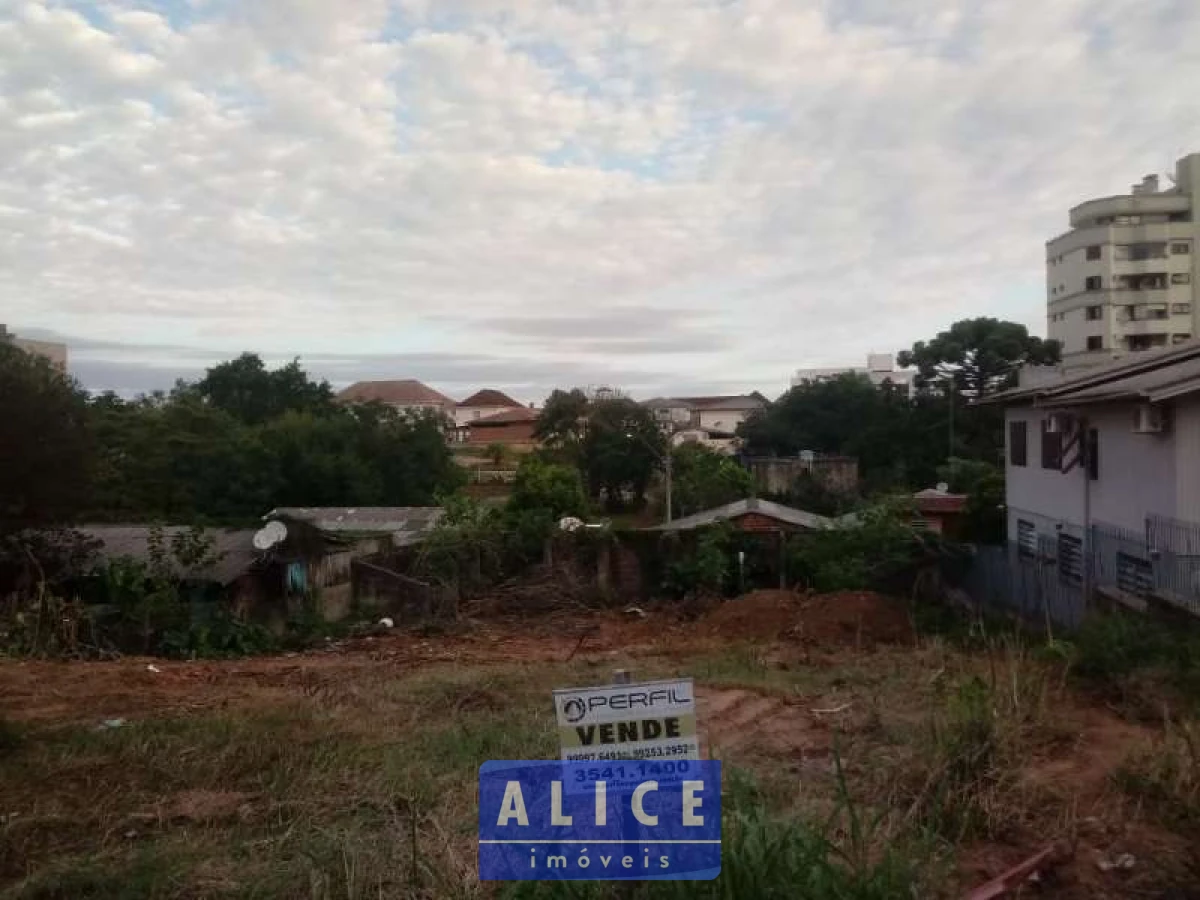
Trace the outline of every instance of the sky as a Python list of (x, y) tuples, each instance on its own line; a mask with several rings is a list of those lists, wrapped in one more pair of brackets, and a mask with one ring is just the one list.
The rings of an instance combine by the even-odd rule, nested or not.
[(1044, 241), (1067, 229), (1067, 208), (1089, 197), (1116, 193), (1200, 146), (1200, 5), (1193, 0), (103, 0), (0, 0), (0, 320), (23, 336), (67, 340), (73, 373), (87, 388), (131, 394), (170, 386), (246, 349), (274, 363), (293, 358), (339, 387), (359, 379), (417, 378), (458, 398), (486, 386), (538, 401), (554, 386), (615, 385), (637, 396), (759, 389), (775, 396), (798, 367), (862, 365), (868, 352), (899, 351), (965, 317), (994, 315), (1045, 333)]

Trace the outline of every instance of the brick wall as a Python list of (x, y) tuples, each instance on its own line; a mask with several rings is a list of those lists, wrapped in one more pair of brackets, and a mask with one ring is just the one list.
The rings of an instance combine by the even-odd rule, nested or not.
[(516, 443), (535, 443), (533, 435), (535, 423), (531, 422), (518, 422), (506, 424), (483, 426), (474, 425), (470, 427), (468, 443), (485, 446), (491, 443), (511, 444)]
[(790, 526), (778, 520), (757, 512), (751, 512), (734, 519), (735, 524), (742, 530), (748, 532), (777, 532), (782, 528), (786, 530), (791, 530)]

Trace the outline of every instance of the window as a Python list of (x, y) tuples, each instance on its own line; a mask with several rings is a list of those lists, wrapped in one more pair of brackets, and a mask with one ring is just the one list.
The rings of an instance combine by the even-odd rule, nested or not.
[(1085, 290), (1090, 291), (1100, 290), (1102, 286), (1102, 280), (1101, 276), (1090, 276), (1085, 279)]
[(1191, 314), (1191, 303), (1174, 303), (1171, 307), (1172, 314)]
[(1172, 343), (1177, 344), (1185, 342), (1191, 339), (1191, 334), (1176, 334), (1172, 336)]
[(1087, 431), (1087, 441), (1085, 449), (1085, 463), (1089, 479), (1094, 481), (1099, 479), (1099, 433), (1097, 429), (1092, 428)]
[(1083, 564), (1083, 553), (1082, 540), (1075, 536), (1059, 532), (1057, 539), (1057, 554), (1060, 580), (1077, 584), (1082, 584)]
[(1129, 593), (1138, 594), (1146, 594), (1151, 592), (1154, 587), (1153, 569), (1149, 561), (1123, 552), (1117, 552), (1116, 557), (1116, 578), (1118, 588)]
[(1091, 245), (1086, 248), (1086, 260), (1097, 260), (1101, 259), (1101, 245)]
[(1053, 432), (1049, 431), (1051, 419), (1043, 419), (1041, 426), (1041, 464), (1044, 469), (1061, 470), (1062, 436), (1061, 432)]
[(1089, 351), (1097, 351), (1103, 349), (1103, 338), (1100, 336), (1089, 336), (1086, 340), (1086, 349)]
[(1185, 255), (1190, 253), (1190, 244), (1187, 242), (1173, 242), (1170, 246), (1170, 252), (1175, 255)]
[(1172, 222), (1191, 222), (1191, 216), (1190, 212), (1176, 212), (1169, 215), (1168, 220)]
[(1102, 307), (1099, 305), (1086, 306), (1085, 319), (1091, 321), (1100, 320), (1102, 317)]
[(1027, 422), (1023, 421), (1009, 422), (1009, 460), (1011, 465), (1022, 467), (1027, 466), (1027, 441), (1028, 431)]
[(1190, 284), (1191, 282), (1190, 273), (1175, 273), (1171, 275), (1171, 284)]
[(1017, 542), (1019, 555), (1027, 557), (1037, 557), (1038, 541), (1035, 524), (1026, 520), (1017, 520)]
[(472, 411), (472, 418), (477, 419), (481, 418), (482, 411), (477, 409)]

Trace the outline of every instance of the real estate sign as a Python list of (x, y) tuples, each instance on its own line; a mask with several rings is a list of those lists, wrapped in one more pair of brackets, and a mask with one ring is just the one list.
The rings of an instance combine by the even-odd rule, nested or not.
[(692, 678), (555, 690), (553, 693), (563, 761), (598, 762), (626, 760), (654, 761), (699, 759), (694, 688)]

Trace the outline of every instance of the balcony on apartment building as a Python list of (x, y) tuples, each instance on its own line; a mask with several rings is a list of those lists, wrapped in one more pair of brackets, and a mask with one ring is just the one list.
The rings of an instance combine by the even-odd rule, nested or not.
[(1162, 192), (1157, 194), (1119, 195), (1087, 201), (1069, 210), (1069, 220), (1072, 227), (1076, 228), (1094, 225), (1136, 225), (1161, 221), (1187, 221), (1190, 217), (1190, 199), (1187, 194)]

